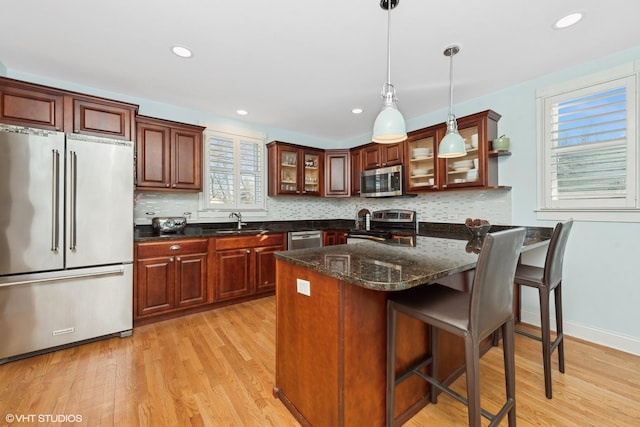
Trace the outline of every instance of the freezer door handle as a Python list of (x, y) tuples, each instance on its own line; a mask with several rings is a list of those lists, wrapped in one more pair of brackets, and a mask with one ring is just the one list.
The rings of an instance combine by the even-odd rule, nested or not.
[(69, 246), (69, 250), (76, 250), (77, 238), (76, 234), (77, 230), (77, 211), (76, 207), (77, 195), (77, 155), (75, 151), (70, 151), (70, 186), (69, 190), (70, 200), (70, 221), (69, 219), (70, 226), (69, 235), (70, 239)]
[(123, 275), (125, 272), (125, 265), (117, 265), (119, 266), (107, 267), (109, 268), (101, 267), (89, 268), (76, 271), (63, 271), (52, 273), (37, 273), (25, 275), (9, 277), (4, 277), (0, 278), (0, 288), (10, 286), (28, 284), (50, 282), (64, 280), (71, 280), (80, 278), (105, 276), (114, 275)]
[(52, 173), (53, 177), (52, 182), (52, 203), (53, 207), (52, 214), (52, 227), (51, 252), (58, 252), (59, 246), (60, 219), (59, 216), (60, 191), (59, 180), (59, 167), (60, 155), (58, 150), (54, 149), (52, 151)]

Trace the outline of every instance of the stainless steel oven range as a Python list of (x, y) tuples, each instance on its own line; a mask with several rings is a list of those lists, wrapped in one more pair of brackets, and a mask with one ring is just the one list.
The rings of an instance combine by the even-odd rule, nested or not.
[(416, 241), (415, 237), (417, 232), (417, 224), (416, 212), (412, 210), (394, 209), (390, 209), (371, 212), (370, 226), (369, 230), (351, 229), (348, 233), (347, 243), (356, 243), (363, 239), (378, 241), (386, 244), (404, 246), (415, 246)]

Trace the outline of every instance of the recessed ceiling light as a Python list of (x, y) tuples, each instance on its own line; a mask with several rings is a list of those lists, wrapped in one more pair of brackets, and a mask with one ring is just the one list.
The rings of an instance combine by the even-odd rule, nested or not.
[(363, 109), (361, 108), (354, 108), (351, 110), (353, 114), (361, 114), (363, 111)]
[(248, 111), (242, 109), (238, 109), (237, 111), (236, 109), (236, 113), (239, 115), (240, 115), (244, 116), (248, 114)]
[(567, 15), (559, 19), (554, 23), (553, 27), (556, 29), (562, 29), (567, 28), (574, 25), (580, 21), (584, 17), (583, 13), (579, 12), (575, 12)]
[(171, 51), (176, 55), (183, 58), (189, 58), (193, 56), (193, 54), (191, 50), (183, 46), (175, 45), (171, 47)]

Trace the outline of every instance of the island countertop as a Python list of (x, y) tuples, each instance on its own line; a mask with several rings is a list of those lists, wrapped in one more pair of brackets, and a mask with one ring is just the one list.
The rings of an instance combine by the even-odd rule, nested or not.
[[(388, 245), (380, 242), (364, 240), (358, 243), (318, 248), (279, 252), (275, 254), (277, 258), (368, 289), (383, 291), (397, 291), (428, 283), (457, 273), (474, 269), (477, 261), (480, 241), (472, 241), (455, 238), (417, 235), (415, 247)], [(548, 237), (544, 234), (528, 232), (522, 250), (526, 250), (548, 243)]]

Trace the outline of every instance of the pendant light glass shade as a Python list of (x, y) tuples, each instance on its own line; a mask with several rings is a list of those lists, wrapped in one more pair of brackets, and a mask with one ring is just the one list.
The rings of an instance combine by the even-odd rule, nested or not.
[(403, 116), (397, 108), (397, 101), (395, 89), (391, 83), (390, 74), (390, 58), (391, 54), (390, 39), (391, 10), (398, 5), (399, 0), (380, 0), (380, 7), (388, 10), (388, 32), (387, 55), (387, 81), (384, 85), (382, 90), (383, 106), (374, 123), (372, 141), (379, 143), (395, 143), (403, 141), (407, 138), (405, 121)]
[(453, 113), (453, 56), (459, 52), (459, 46), (450, 46), (444, 50), (444, 55), (450, 57), (450, 104), (449, 113), (447, 121), (447, 131), (445, 136), (441, 141), (438, 148), (438, 157), (445, 158), (455, 158), (467, 155), (466, 151), (465, 142), (458, 132), (457, 122), (454, 114)]
[(403, 141), (407, 138), (405, 121), (403, 116), (397, 108), (397, 103), (394, 86), (388, 83), (383, 88), (383, 96), (384, 100), (382, 110), (375, 119), (373, 131), (373, 141), (379, 143), (395, 143)]
[(438, 152), (438, 156), (444, 158), (451, 158), (460, 157), (466, 155), (465, 141), (458, 132), (457, 127), (457, 123), (454, 115), (450, 113), (447, 124), (447, 131), (445, 137), (440, 141)]

